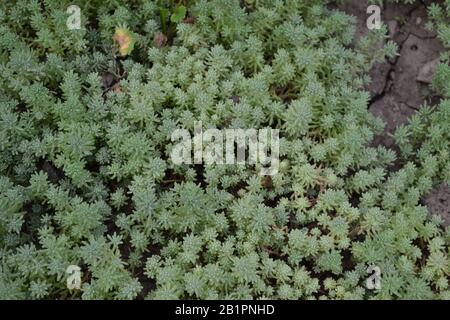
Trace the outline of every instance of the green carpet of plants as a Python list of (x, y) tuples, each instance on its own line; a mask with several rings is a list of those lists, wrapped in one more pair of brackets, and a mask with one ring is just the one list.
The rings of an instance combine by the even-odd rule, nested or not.
[[(45, 0), (13, 0), (0, 2), (0, 299), (450, 299), (450, 229), (443, 227), (439, 216), (431, 216), (420, 200), (435, 184), (450, 181), (450, 53), (443, 54), (432, 88), (443, 98), (437, 107), (425, 106), (395, 133), (400, 152), (371, 145), (374, 136), (383, 130), (384, 123), (368, 111), (369, 93), (364, 90), (372, 64), (396, 55), (396, 45), (388, 41), (382, 49), (373, 50), (386, 36), (386, 27), (371, 32), (357, 44), (353, 44), (355, 19), (329, 7), (327, 0), (213, 0), (209, 1), (83, 0), (73, 2), (81, 8), (81, 29), (67, 27), (69, 1)], [(207, 129), (271, 128), (280, 130), (280, 171), (272, 176), (260, 176), (260, 165), (178, 165), (171, 162), (172, 131), (183, 128), (192, 131), (197, 120)], [(435, 28), (444, 46), (450, 47), (450, 0), (429, 7), (430, 28)], [(373, 291), (365, 286), (370, 265), (381, 269), (381, 288)], [(68, 266), (81, 267), (81, 290), (67, 288)]]

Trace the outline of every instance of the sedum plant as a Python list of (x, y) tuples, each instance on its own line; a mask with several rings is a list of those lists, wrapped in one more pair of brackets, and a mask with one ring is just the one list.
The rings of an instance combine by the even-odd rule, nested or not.
[[(373, 137), (383, 129), (383, 122), (367, 112), (369, 94), (363, 90), (371, 64), (396, 54), (392, 42), (375, 52), (369, 48), (384, 37), (386, 28), (373, 32), (356, 47), (352, 46), (354, 18), (326, 8), (327, 1), (201, 1), (190, 4), (189, 12), (196, 20), (177, 23), (171, 45), (160, 45), (152, 39), (163, 30), (158, 3), (145, 1), (80, 1), (82, 30), (66, 31), (64, 2), (44, 1), (22, 0), (0, 4), (0, 222), (0, 297), (8, 299), (338, 299), (449, 299), (449, 233), (436, 218), (431, 219), (419, 200), (435, 180), (449, 178), (442, 170), (448, 163), (443, 156), (450, 137), (438, 134), (448, 122), (433, 114), (431, 120), (420, 118), (422, 130), (404, 139), (403, 152), (411, 152), (420, 143), (424, 151), (395, 173), (390, 169), (396, 158), (394, 151), (370, 145)], [(169, 157), (175, 144), (170, 137), (175, 129), (193, 130), (195, 121), (202, 121), (204, 127), (219, 129), (272, 128), (280, 130), (280, 172), (272, 177), (261, 177), (259, 165), (175, 165)], [(125, 27), (135, 42), (133, 51), (121, 55), (113, 38), (117, 28)], [(366, 287), (367, 267), (377, 265), (382, 271), (382, 289), (372, 291)], [(66, 268), (76, 264), (82, 271), (80, 291), (66, 288)], [(425, 121), (443, 121), (433, 129)], [(423, 133), (430, 128), (435, 136)]]
[[(441, 54), (440, 62), (437, 66), (433, 81), (431, 86), (438, 95), (442, 97), (441, 101), (438, 105), (431, 107), (425, 104), (419, 112), (412, 117), (406, 126), (402, 126), (396, 131), (395, 136), (397, 142), (401, 150), (403, 158), (411, 159), (417, 164), (430, 172), (434, 178), (434, 182), (441, 181), (445, 181), (450, 185), (450, 158), (449, 154), (450, 146), (449, 126), (450, 120), (450, 91), (449, 82), (450, 78), (449, 53), (448, 51)], [(450, 1), (444, 1), (442, 4), (433, 3), (428, 7), (429, 21), (426, 26), (431, 30), (435, 31), (438, 37), (446, 48), (450, 48), (450, 15), (448, 14), (450, 6)]]

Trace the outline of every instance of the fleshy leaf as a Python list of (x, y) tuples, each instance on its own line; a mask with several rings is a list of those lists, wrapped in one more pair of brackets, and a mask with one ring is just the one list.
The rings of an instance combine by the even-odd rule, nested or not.
[(180, 5), (175, 8), (173, 13), (171, 16), (171, 22), (175, 23), (179, 23), (185, 18), (186, 14), (186, 7), (182, 5)]
[(116, 27), (115, 35), (114, 33), (113, 40), (118, 44), (119, 48), (120, 56), (124, 57), (130, 54), (133, 50), (135, 41), (132, 34), (128, 29), (121, 27), (117, 28)]

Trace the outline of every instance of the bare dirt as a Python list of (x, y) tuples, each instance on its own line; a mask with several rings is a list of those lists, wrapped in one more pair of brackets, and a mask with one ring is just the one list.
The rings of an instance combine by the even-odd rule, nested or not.
[[(371, 96), (369, 107), (370, 112), (384, 120), (386, 124), (384, 132), (375, 138), (373, 145), (382, 145), (394, 150), (398, 150), (392, 135), (397, 127), (408, 122), (408, 118), (416, 112), (423, 104), (434, 105), (439, 102), (439, 97), (435, 96), (428, 86), (430, 82), (440, 55), (445, 49), (437, 38), (435, 33), (428, 31), (425, 26), (427, 21), (427, 7), (431, 1), (417, 1), (413, 4), (407, 5), (384, 1), (381, 13), (383, 22), (388, 26), (389, 34), (389, 39), (397, 42), (399, 55), (396, 59), (387, 60), (383, 63), (374, 65), (370, 73), (372, 81), (366, 89), (370, 92)], [(446, 185), (438, 185), (422, 200), (432, 214), (438, 214), (442, 216), (446, 226), (450, 225), (450, 188)], [(356, 27), (355, 42), (370, 32), (366, 25), (368, 1), (351, 0), (336, 7), (356, 17)]]
[(423, 199), (424, 203), (432, 214), (439, 214), (444, 221), (445, 226), (450, 226), (450, 196), (449, 198), (450, 191), (450, 187), (445, 183), (442, 184), (437, 186)]

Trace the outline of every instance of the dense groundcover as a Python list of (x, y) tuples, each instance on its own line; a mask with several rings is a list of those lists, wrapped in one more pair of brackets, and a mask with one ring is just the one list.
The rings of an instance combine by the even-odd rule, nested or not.
[[(373, 63), (396, 55), (396, 46), (389, 41), (382, 49), (377, 44), (386, 37), (386, 27), (373, 31), (358, 43), (354, 43), (354, 18), (331, 8), (325, 0), (102, 1), (75, 1), (81, 10), (81, 29), (67, 27), (69, 1), (45, 0), (0, 1), (0, 299), (262, 299), (450, 299), (449, 227), (445, 228), (438, 216), (430, 216), (421, 199), (435, 184), (450, 181), (450, 80), (449, 54), (444, 52), (431, 88), (441, 96), (441, 103), (431, 108), (425, 106), (395, 133), (398, 151), (371, 144), (375, 135), (383, 130), (383, 123), (367, 110), (369, 95), (363, 88), (370, 80), (368, 72)], [(261, 176), (261, 165), (175, 164), (170, 156), (175, 144), (171, 135), (177, 128), (192, 131), (199, 120), (204, 129), (280, 129), (279, 171), (271, 176)], [(429, 5), (430, 28), (434, 28), (443, 44), (450, 48), (449, 0)], [(67, 287), (68, 266), (81, 268), (81, 289)], [(369, 267), (378, 267), (382, 274), (379, 289), (367, 288)]]

